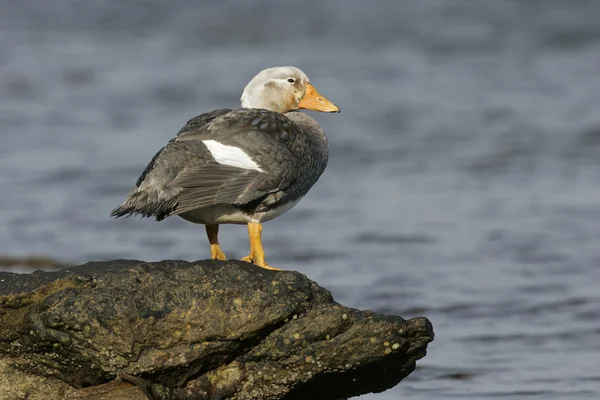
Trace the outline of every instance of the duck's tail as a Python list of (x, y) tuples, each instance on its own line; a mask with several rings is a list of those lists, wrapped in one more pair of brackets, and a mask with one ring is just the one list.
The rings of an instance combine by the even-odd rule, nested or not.
[(154, 217), (158, 221), (162, 220), (167, 217), (173, 214), (178, 203), (179, 196), (168, 196), (157, 191), (153, 191), (141, 190), (136, 187), (131, 192), (125, 201), (118, 207), (112, 210), (111, 216), (117, 218), (123, 217), (128, 218), (137, 215), (148, 218)]

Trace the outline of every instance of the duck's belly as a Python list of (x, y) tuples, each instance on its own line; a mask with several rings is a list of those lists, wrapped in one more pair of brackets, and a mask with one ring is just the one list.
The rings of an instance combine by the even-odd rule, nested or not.
[(217, 205), (194, 210), (178, 215), (182, 218), (193, 223), (204, 224), (246, 224), (252, 222), (265, 222), (273, 219), (293, 208), (301, 199), (302, 198), (274, 207), (264, 212), (248, 212), (232, 205)]

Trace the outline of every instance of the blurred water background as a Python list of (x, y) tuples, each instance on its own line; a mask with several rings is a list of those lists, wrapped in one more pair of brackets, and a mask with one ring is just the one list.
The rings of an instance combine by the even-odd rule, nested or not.
[[(600, 1), (590, 0), (395, 0), (370, 2), (355, 0), (285, 2), (279, 1), (150, 1), (0, 0), (0, 254), (15, 256), (42, 255), (72, 263), (119, 258), (196, 260), (210, 257), (203, 227), (174, 218), (158, 223), (148, 220), (112, 220), (108, 215), (122, 200), (154, 153), (191, 117), (220, 107), (237, 107), (242, 89), (258, 70), (275, 65), (295, 65), (304, 70), (321, 93), (342, 107), (341, 115), (314, 114), (330, 137), (330, 163), (323, 177), (298, 207), (265, 226), (264, 239), (270, 265), (300, 271), (331, 290), (339, 303), (408, 317), (427, 316), (434, 324), (436, 339), (414, 373), (393, 390), (360, 399), (600, 399)], [(239, 226), (224, 226), (220, 237), (226, 254), (239, 258), (247, 253), (246, 229)]]

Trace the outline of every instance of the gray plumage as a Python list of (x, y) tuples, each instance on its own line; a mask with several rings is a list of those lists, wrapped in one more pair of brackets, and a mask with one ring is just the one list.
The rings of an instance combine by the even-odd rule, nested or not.
[[(170, 142), (157, 153), (142, 174), (122, 205), (112, 211), (111, 215), (116, 217), (140, 215), (161, 220), (172, 215), (179, 215), (194, 222), (207, 223), (218, 223), (205, 214), (200, 218), (190, 216), (198, 210), (235, 210), (251, 219), (268, 220), (267, 214), (275, 209), (297, 201), (308, 192), (324, 171), (328, 157), (327, 141), (321, 128), (311, 117), (301, 112), (292, 111), (285, 114), (260, 109), (243, 108), (235, 110), (223, 109), (200, 115), (190, 120)], [(204, 141), (216, 141), (222, 145), (239, 148), (259, 166), (260, 170), (242, 168), (218, 163)], [(233, 217), (230, 223), (247, 223)]]

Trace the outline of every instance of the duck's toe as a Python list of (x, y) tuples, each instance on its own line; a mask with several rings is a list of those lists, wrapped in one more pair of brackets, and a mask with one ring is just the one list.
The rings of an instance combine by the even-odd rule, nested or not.
[(280, 271), (281, 269), (273, 267), (269, 265), (263, 260), (262, 262), (256, 258), (251, 254), (247, 256), (242, 258), (241, 261), (252, 263), (257, 266), (266, 269), (271, 270), (275, 270)]

